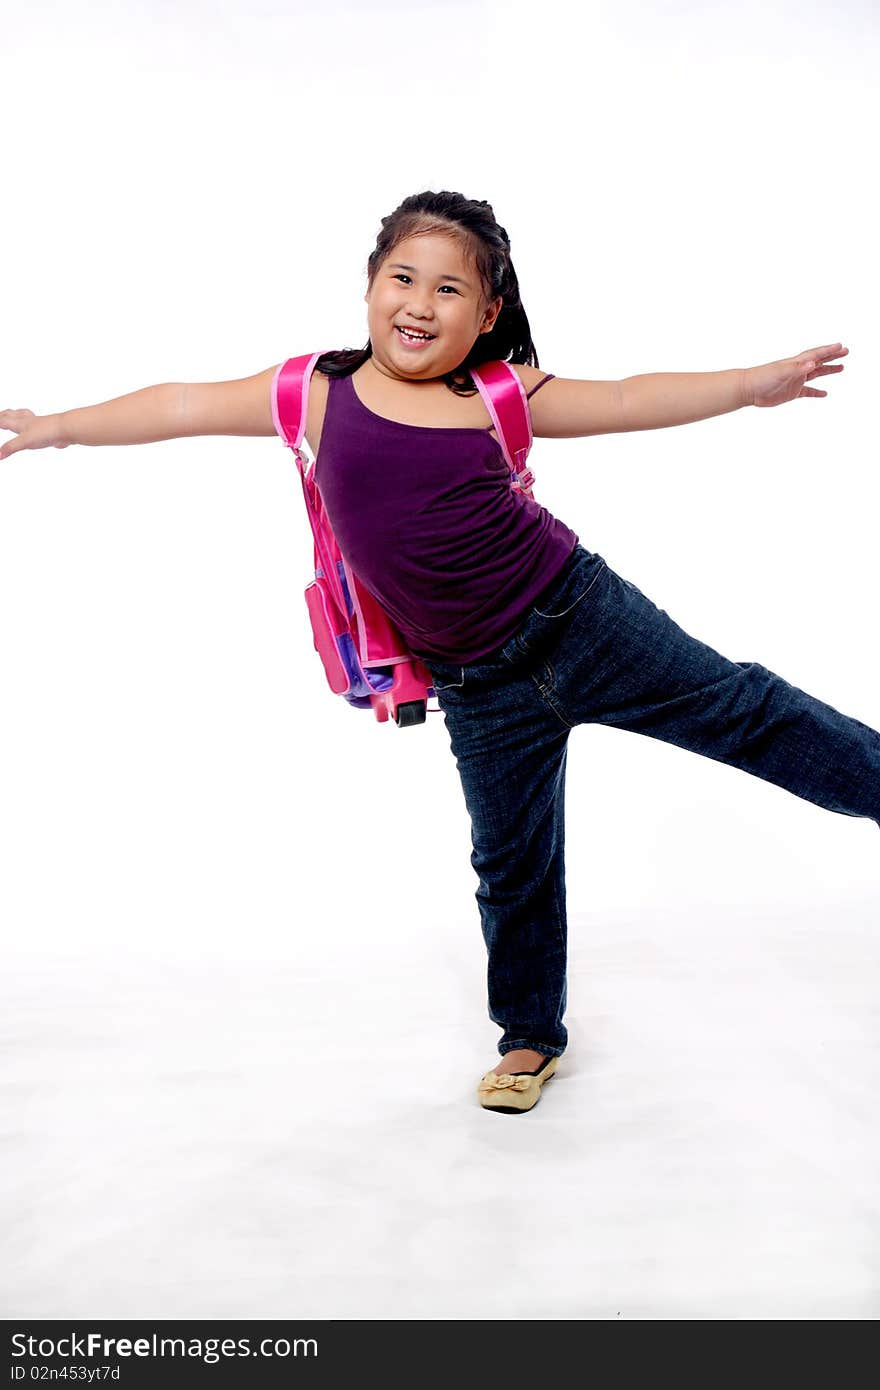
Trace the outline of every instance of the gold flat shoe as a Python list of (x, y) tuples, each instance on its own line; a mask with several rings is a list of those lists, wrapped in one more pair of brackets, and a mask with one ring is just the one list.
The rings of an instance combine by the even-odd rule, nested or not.
[(543, 1084), (557, 1069), (559, 1057), (554, 1055), (546, 1058), (535, 1072), (501, 1073), (491, 1070), (482, 1077), (476, 1089), (481, 1107), (507, 1114), (522, 1113), (531, 1109), (539, 1101)]

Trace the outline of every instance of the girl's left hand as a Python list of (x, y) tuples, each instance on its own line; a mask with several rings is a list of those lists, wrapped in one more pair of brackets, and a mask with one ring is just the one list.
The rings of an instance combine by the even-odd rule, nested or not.
[(829, 360), (847, 354), (849, 349), (837, 343), (803, 352), (794, 357), (746, 369), (745, 374), (747, 403), (757, 406), (774, 406), (801, 397), (826, 397), (827, 391), (810, 388), (805, 383), (819, 376), (842, 372), (843, 364), (825, 365)]

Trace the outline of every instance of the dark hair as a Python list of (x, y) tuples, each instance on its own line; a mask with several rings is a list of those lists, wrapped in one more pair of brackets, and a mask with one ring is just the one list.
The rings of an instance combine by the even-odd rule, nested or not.
[[(447, 233), (461, 243), (466, 256), (474, 261), (488, 303), (500, 296), (504, 301), (490, 332), (479, 334), (463, 362), (442, 378), (456, 395), (471, 395), (477, 390), (467, 368), (488, 361), (500, 360), (539, 366), (528, 320), (521, 302), (518, 281), (510, 255), (510, 242), (506, 231), (497, 221), (490, 203), (468, 199), (460, 193), (446, 190), (438, 192), (427, 191), (409, 196), (389, 215), (382, 218), (382, 229), (367, 264), (368, 290), (371, 286), (380, 267), (395, 246), (407, 237), (433, 232)], [(329, 376), (349, 376), (373, 354), (369, 337), (364, 348), (326, 352), (317, 359), (316, 367)]]

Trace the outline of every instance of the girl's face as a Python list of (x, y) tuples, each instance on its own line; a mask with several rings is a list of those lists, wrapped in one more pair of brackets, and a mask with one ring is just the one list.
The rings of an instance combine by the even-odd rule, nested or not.
[[(396, 379), (421, 380), (441, 377), (461, 364), (480, 332), (489, 332), (503, 304), (500, 296), (486, 306), (484, 288), (473, 266), (465, 258), (458, 242), (440, 232), (410, 237), (398, 243), (378, 269), (371, 288), (364, 297), (368, 307), (368, 325), (374, 365), (386, 375)], [(404, 327), (432, 336), (409, 341), (401, 332)]]

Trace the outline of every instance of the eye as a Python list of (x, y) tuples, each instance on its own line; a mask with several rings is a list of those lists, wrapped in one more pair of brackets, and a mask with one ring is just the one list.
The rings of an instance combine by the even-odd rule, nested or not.
[[(393, 275), (392, 278), (401, 279), (401, 278), (409, 280), (410, 278), (406, 273), (398, 272)], [(456, 294), (460, 293), (453, 287), (455, 286), (447, 285), (440, 287), (451, 289)]]

